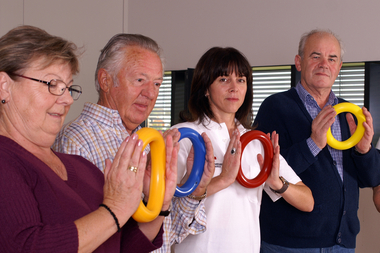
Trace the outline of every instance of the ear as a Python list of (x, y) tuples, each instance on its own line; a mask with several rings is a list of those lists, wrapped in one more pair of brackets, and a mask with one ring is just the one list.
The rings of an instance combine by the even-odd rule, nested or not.
[(205, 95), (205, 97), (208, 97), (209, 95), (209, 90), (207, 88)]
[(12, 80), (8, 75), (8, 74), (4, 72), (0, 72), (0, 100), (9, 100), (10, 93), (9, 89), (10, 87), (10, 83)]
[(297, 71), (301, 72), (301, 59), (302, 61), (301, 56), (297, 55), (295, 57), (295, 66), (297, 70)]
[(97, 74), (98, 80), (99, 86), (100, 84), (100, 89), (106, 94), (113, 85), (113, 80), (111, 76), (105, 69), (101, 68), (102, 69), (99, 69)]

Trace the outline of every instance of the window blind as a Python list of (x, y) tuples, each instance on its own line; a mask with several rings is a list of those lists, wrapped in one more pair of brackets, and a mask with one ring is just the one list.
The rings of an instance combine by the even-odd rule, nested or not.
[(159, 94), (157, 98), (156, 103), (152, 111), (147, 120), (147, 126), (155, 129), (164, 131), (170, 128), (171, 120), (171, 89), (172, 83), (171, 76), (171, 72), (167, 70), (164, 74), (162, 85), (161, 85), (159, 90)]
[[(291, 85), (291, 65), (287, 66), (257, 67), (252, 67), (253, 73), (253, 106), (252, 104), (253, 116), (255, 117), (260, 106), (264, 99), (270, 95), (290, 89)], [(342, 98), (361, 107), (364, 106), (365, 64), (363, 63), (344, 63), (338, 76), (332, 88), (333, 91), (337, 96)], [(171, 71), (164, 72), (164, 77), (155, 106), (146, 122), (146, 126), (149, 127), (164, 131), (170, 128), (171, 124), (171, 85), (172, 87)]]
[(364, 98), (365, 76), (365, 63), (348, 63), (343, 65), (339, 74), (333, 85), (332, 89), (335, 95), (361, 107), (365, 106), (364, 105)]
[(253, 113), (253, 117), (256, 116), (259, 108), (264, 99), (273, 94), (288, 90), (291, 86), (291, 66), (274, 66), (272, 67), (256, 67), (252, 68), (253, 84), (253, 103), (252, 107)]

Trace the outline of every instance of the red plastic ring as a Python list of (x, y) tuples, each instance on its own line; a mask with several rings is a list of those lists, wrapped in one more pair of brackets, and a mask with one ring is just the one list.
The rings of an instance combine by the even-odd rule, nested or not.
[(273, 146), (271, 141), (266, 134), (258, 130), (253, 130), (247, 132), (240, 137), (241, 144), (242, 146), (241, 159), (245, 148), (248, 143), (257, 138), (262, 144), (264, 148), (264, 163), (262, 168), (259, 174), (255, 178), (251, 179), (246, 178), (242, 171), (241, 164), (238, 173), (236, 180), (243, 186), (247, 188), (254, 188), (259, 186), (263, 184), (267, 179), (270, 174), (272, 169), (273, 153)]

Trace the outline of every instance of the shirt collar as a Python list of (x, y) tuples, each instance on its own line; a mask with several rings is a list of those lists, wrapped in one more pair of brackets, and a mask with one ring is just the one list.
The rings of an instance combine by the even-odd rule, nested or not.
[[(302, 86), (300, 82), (299, 81), (295, 88), (300, 98), (304, 105), (305, 104), (316, 103), (315, 100), (309, 92)], [(328, 101), (325, 106), (330, 105), (335, 105), (338, 103), (338, 99), (332, 90), (331, 90)]]
[[(114, 127), (116, 125), (122, 126), (125, 129), (120, 115), (118, 111), (101, 105), (92, 103), (90, 102), (86, 102), (82, 113), (96, 120), (101, 122), (106, 125), (110, 127)], [(137, 128), (132, 131), (132, 134), (141, 128), (139, 125)]]

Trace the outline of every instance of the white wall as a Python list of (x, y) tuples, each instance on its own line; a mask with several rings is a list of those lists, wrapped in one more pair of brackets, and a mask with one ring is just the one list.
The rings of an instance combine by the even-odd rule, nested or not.
[[(292, 64), (301, 34), (315, 28), (328, 28), (338, 34), (345, 44), (346, 52), (344, 60), (350, 62), (380, 60), (380, 51), (378, 47), (380, 36), (378, 31), (380, 2), (372, 0), (326, 0), (314, 1), (294, 0), (290, 1), (270, 0), (199, 0), (185, 1), (162, 0), (158, 1), (140, 0), (9, 0), (0, 0), (0, 37), (15, 26), (22, 24), (34, 25), (47, 30), (50, 33), (61, 36), (85, 47), (86, 51), (81, 58), (81, 72), (75, 79), (75, 83), (82, 86), (84, 93), (80, 99), (74, 103), (67, 118), (67, 122), (79, 115), (85, 101), (97, 102), (97, 94), (94, 87), (94, 73), (99, 52), (112, 35), (122, 32), (139, 33), (152, 37), (160, 44), (166, 57), (166, 65), (168, 70), (184, 69), (194, 67), (200, 56), (212, 46), (233, 46), (243, 52), (253, 66)], [(357, 253), (380, 252), (380, 218), (373, 205), (370, 189), (361, 190), (359, 215), (362, 228), (357, 240)]]
[(127, 10), (127, 1), (119, 0), (96, 1), (90, 0), (26, 0), (0, 0), (0, 37), (10, 29), (22, 24), (33, 25), (41, 28), (54, 35), (60, 36), (74, 42), (77, 46), (81, 47), (85, 50), (80, 59), (80, 74), (74, 77), (74, 83), (82, 86), (83, 93), (79, 100), (74, 102), (65, 121), (67, 122), (78, 116), (82, 109), (85, 101), (97, 102), (97, 93), (94, 87), (94, 74), (98, 57), (102, 48), (113, 35), (124, 31), (125, 10)]
[(326, 0), (314, 1), (294, 0), (290, 1), (270, 0), (207, 0), (178, 1), (166, 0), (155, 1), (143, 0), (129, 0), (128, 33), (142, 33), (152, 37), (163, 47), (167, 60), (168, 69), (182, 69), (195, 66), (196, 62), (205, 51), (213, 46), (234, 46), (245, 54), (253, 66), (292, 64), (298, 48), (298, 42), (301, 34), (315, 28), (327, 28), (338, 34), (343, 41), (347, 48), (346, 61), (380, 60), (379, 44), (380, 38), (380, 33), (378, 32), (380, 1), (368, 0), (359, 1), (351, 0)]

